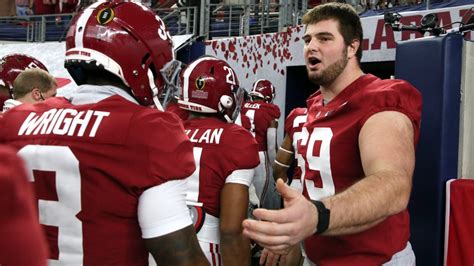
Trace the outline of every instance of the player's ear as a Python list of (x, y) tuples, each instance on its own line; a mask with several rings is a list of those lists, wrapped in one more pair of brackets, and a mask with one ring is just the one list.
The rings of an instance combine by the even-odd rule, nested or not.
[(31, 92), (31, 94), (32, 98), (36, 101), (40, 101), (42, 98), (41, 92), (39, 88), (33, 88)]
[(348, 45), (347, 49), (348, 49), (347, 53), (348, 59), (353, 58), (356, 54), (359, 48), (360, 48), (361, 42), (357, 39), (353, 39), (351, 43)]

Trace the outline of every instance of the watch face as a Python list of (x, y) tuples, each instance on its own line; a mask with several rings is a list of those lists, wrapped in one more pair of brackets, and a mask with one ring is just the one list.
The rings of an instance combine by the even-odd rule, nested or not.
[(204, 222), (205, 218), (205, 212), (201, 207), (195, 206), (188, 206), (189, 212), (196, 232), (197, 234), (200, 230)]

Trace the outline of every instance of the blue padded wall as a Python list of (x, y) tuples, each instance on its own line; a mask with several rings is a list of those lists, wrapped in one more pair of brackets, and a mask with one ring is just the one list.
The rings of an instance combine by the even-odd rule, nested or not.
[(179, 50), (175, 58), (186, 64), (188, 64), (193, 61), (202, 56), (205, 54), (205, 45), (204, 41), (200, 40), (198, 40), (189, 45), (187, 45)]
[(407, 80), (421, 92), (423, 97), (423, 105), (420, 140), (417, 147), (413, 189), (409, 206), (411, 218), (411, 242), (417, 258), (417, 265), (442, 265), (443, 261), (445, 186), (446, 181), (457, 177), (459, 126), (461, 71), (463, 39), (461, 35), (452, 34), (440, 37), (434, 37), (412, 40), (398, 43), (396, 51), (395, 76), (399, 79)]

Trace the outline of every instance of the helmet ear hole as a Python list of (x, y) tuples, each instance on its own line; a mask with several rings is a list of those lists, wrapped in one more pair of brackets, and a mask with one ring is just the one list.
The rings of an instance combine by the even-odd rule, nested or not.
[(233, 103), (233, 100), (230, 96), (226, 95), (222, 95), (220, 98), (220, 103), (223, 107), (227, 109), (231, 108)]

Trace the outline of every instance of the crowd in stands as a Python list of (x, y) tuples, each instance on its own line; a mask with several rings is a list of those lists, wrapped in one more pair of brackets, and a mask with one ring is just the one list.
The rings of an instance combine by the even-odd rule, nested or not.
[(339, 2), (351, 4), (357, 11), (359, 13), (369, 10), (376, 10), (390, 8), (397, 6), (401, 6), (421, 4), (424, 0), (308, 0), (308, 8), (312, 8), (323, 3), (332, 2)]
[(0, 17), (5, 16), (21, 16), (36, 15), (59, 14), (65, 14), (74, 12), (78, 6), (79, 0), (5, 0), (0, 2)]
[[(96, 1), (94, 0), (86, 0), (82, 1), (76, 0), (5, 0), (0, 2), (0, 17), (5, 16), (20, 16), (35, 15), (58, 14), (72, 13)], [(399, 6), (419, 4), (423, 2), (423, 0), (308, 0), (308, 8), (311, 8), (320, 4), (328, 2), (345, 2), (354, 6), (359, 13), (361, 13), (367, 10), (372, 10), (390, 8), (395, 6)], [(143, 3), (152, 8), (170, 8), (174, 6), (192, 6), (199, 5), (201, 1), (191, 0), (142, 0)], [(247, 1), (235, 0), (210, 0), (211, 4), (243, 4)], [(261, 3), (266, 1), (254, 0), (255, 4)], [(278, 3), (278, 0), (271, 0), (270, 3)]]

